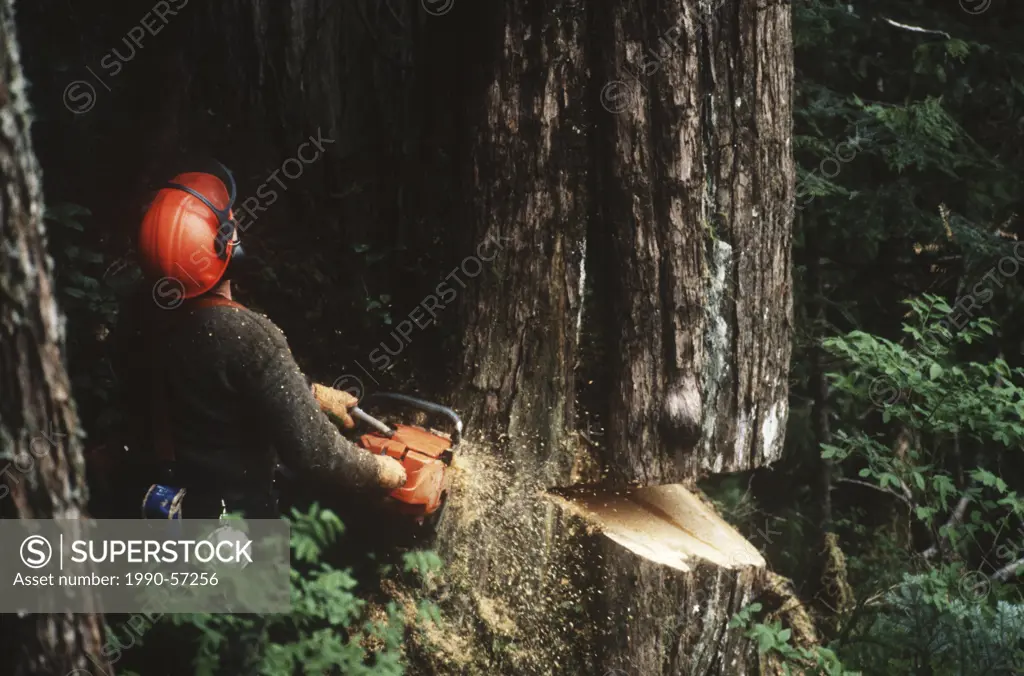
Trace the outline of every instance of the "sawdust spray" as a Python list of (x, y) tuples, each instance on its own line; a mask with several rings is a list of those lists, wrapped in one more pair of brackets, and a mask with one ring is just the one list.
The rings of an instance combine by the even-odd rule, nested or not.
[(579, 519), (571, 517), (546, 497), (554, 472), (517, 466), (514, 457), (525, 455), (526, 449), (500, 451), (478, 441), (465, 440), (454, 458), (450, 505), (439, 530), (436, 548), (446, 564), (446, 586), (437, 598), (444, 619), (441, 626), (426, 633), (425, 640), (434, 646), (422, 653), (429, 657), (422, 673), (443, 674), (556, 674), (589, 672), (583, 665), (594, 657), (578, 654), (577, 646), (593, 645), (585, 634), (589, 630), (585, 615), (592, 602), (582, 590), (598, 588), (586, 580), (595, 574), (595, 563)]

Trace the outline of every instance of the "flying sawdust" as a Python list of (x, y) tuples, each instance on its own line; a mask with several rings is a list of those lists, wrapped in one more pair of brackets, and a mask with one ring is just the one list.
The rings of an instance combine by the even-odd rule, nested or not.
[(594, 486), (551, 489), (560, 474), (556, 468), (515, 461), (526, 457), (521, 447), (500, 452), (480, 442), (463, 442), (452, 464), (450, 503), (438, 536), (438, 549), (445, 563), (446, 592), (437, 601), (442, 609), (443, 625), (429, 635), (429, 643), (447, 646), (443, 659), (433, 661), (431, 673), (530, 673), (539, 676), (559, 674), (570, 664), (580, 667), (594, 657), (575, 653), (575, 646), (592, 644), (603, 623), (588, 613), (601, 608), (603, 559), (593, 547), (593, 535), (598, 532), (637, 556), (678, 571), (689, 572), (702, 560), (728, 570), (766, 565), (758, 550), (715, 513), (714, 508), (681, 485), (611, 490)]

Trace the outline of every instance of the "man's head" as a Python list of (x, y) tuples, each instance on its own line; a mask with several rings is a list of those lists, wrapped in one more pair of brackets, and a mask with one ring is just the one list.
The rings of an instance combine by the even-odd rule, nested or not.
[(230, 171), (222, 167), (227, 182), (213, 173), (194, 172), (182, 173), (161, 187), (145, 215), (140, 229), (138, 245), (143, 271), (152, 279), (172, 278), (183, 286), (185, 299), (206, 293), (224, 279), (229, 263), (242, 253), (232, 209), (235, 198), (235, 183)]

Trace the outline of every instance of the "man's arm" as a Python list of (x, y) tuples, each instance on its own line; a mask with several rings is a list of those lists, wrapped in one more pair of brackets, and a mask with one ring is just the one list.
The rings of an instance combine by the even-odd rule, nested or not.
[(240, 338), (234, 367), (228, 369), (243, 385), (242, 389), (274, 445), (283, 464), (293, 471), (322, 478), (358, 490), (366, 490), (376, 487), (395, 488), (405, 483), (404, 471), (398, 477), (390, 468), (393, 459), (371, 454), (345, 439), (322, 411), (307, 380), (296, 363), (283, 334), (272, 322), (254, 313), (247, 313), (246, 323), (253, 322), (252, 330), (246, 332), (248, 340)]
[[(311, 387), (314, 397), (323, 411), (339, 419), (347, 430), (355, 428), (355, 422), (348, 411), (358, 405), (358, 399), (349, 393), (316, 383), (312, 383)], [(382, 486), (396, 488), (403, 486), (406, 482), (407, 478), (403, 465), (397, 462), (385, 462), (381, 464), (379, 481)]]

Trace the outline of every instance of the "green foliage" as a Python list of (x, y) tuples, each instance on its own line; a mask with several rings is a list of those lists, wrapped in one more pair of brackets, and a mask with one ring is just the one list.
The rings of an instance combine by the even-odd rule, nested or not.
[[(246, 662), (245, 668), (263, 676), (291, 676), (295, 674), (342, 673), (351, 676), (400, 676), (405, 671), (403, 645), (408, 625), (398, 604), (393, 599), (371, 614), (370, 603), (356, 595), (357, 583), (348, 570), (339, 570), (319, 561), (325, 551), (343, 531), (342, 523), (334, 513), (313, 505), (307, 514), (293, 509), (290, 518), (292, 529), (291, 547), (295, 561), (312, 565), (307, 571), (292, 570), (292, 610), (290, 614), (261, 617), (199, 614), (169, 616), (175, 624), (192, 627), (200, 632), (195, 663), (196, 676), (218, 675), (226, 653)], [(433, 552), (409, 552), (404, 555), (404, 571), (425, 577), (433, 576), (441, 567), (440, 559)], [(416, 626), (441, 620), (437, 607), (421, 600)], [(240, 656), (238, 646), (250, 646), (249, 651)]]
[(835, 653), (829, 648), (818, 646), (807, 648), (791, 645), (791, 630), (782, 626), (781, 622), (777, 620), (767, 623), (757, 622), (754, 616), (762, 610), (762, 605), (756, 602), (742, 608), (730, 621), (727, 627), (746, 629), (745, 636), (756, 643), (759, 655), (764, 656), (772, 656), (778, 659), (783, 674), (789, 675), (812, 673), (827, 676), (845, 676), (859, 673), (846, 670)]
[(964, 576), (960, 566), (947, 566), (922, 574), (905, 574), (901, 582), (885, 595), (871, 619), (864, 623), (861, 635), (849, 639), (848, 655), (868, 673), (931, 673), (936, 675), (989, 674), (1009, 673), (1024, 668), (1024, 646), (1020, 643), (1024, 632), (1024, 605), (998, 600), (994, 604), (987, 602), (985, 589), (969, 584), (975, 582), (970, 575)]
[[(722, 517), (737, 528), (749, 541), (769, 555), (779, 568), (785, 570), (794, 570), (805, 564), (808, 554), (813, 553), (803, 546), (809, 522), (808, 518), (795, 509), (784, 508), (772, 513), (759, 506), (750, 478), (743, 475), (721, 475), (701, 482), (700, 487)], [(794, 489), (794, 496), (806, 497), (808, 491), (806, 485)]]
[(49, 249), (54, 260), (55, 278), (61, 310), (65, 313), (70, 328), (66, 342), (68, 367), (77, 402), (85, 420), (96, 420), (96, 425), (90, 427), (91, 432), (100, 431), (117, 421), (119, 414), (113, 405), (115, 385), (113, 371), (105, 344), (116, 321), (120, 295), (140, 277), (139, 271), (125, 258), (110, 260), (88, 244), (95, 236), (87, 225), (91, 215), (90, 209), (69, 202), (47, 205), (44, 213), (50, 244)]
[[(798, 169), (795, 263), (799, 268), (814, 260), (826, 295), (826, 316), (800, 322), (820, 335), (854, 328), (884, 334), (898, 316), (898, 299), (938, 290), (954, 294), (995, 265), (997, 255), (1006, 255), (1007, 243), (994, 233), (1014, 221), (1024, 186), (1024, 127), (1019, 123), (1024, 112), (1024, 56), (1011, 22), (998, 20), (996, 6), (983, 15), (972, 15), (956, 5), (942, 6), (905, 0), (850, 3), (837, 0), (806, 0), (793, 4), (796, 81), (794, 148)], [(797, 275), (798, 315), (819, 290), (803, 289)], [(1005, 302), (1020, 284), (1008, 279), (992, 290)], [(1012, 307), (992, 307), (988, 313), (1003, 321)], [(924, 253), (913, 244), (940, 246), (934, 254)], [(802, 351), (799, 339), (794, 364), (800, 364)], [(935, 265), (937, 256), (952, 262)]]
[[(822, 456), (837, 461), (857, 460), (859, 478), (875, 481), (879, 488), (901, 495), (913, 505), (912, 518), (955, 546), (976, 539), (980, 531), (994, 537), (1001, 531), (1012, 532), (1015, 519), (1024, 514), (1024, 502), (1007, 483), (984, 466), (966, 469), (967, 484), (960, 487), (944, 461), (954, 442), (961, 449), (972, 442), (986, 448), (996, 444), (1006, 448), (1019, 449), (1024, 440), (1024, 369), (1011, 369), (1001, 357), (987, 362), (954, 362), (955, 345), (969, 345), (994, 331), (994, 323), (984, 317), (970, 321), (954, 335), (942, 325), (952, 309), (938, 297), (908, 300), (912, 318), (903, 328), (911, 343), (910, 347), (858, 331), (824, 341), (825, 349), (851, 363), (851, 371), (829, 374), (836, 389), (849, 396), (846, 405), (861, 408), (881, 407), (882, 423), (895, 423), (910, 431), (917, 443), (910, 443), (903, 453), (894, 454), (885, 434), (838, 430), (833, 444), (823, 444)], [(949, 510), (962, 499), (968, 504), (967, 519), (951, 526), (936, 523), (936, 516)], [(881, 389), (887, 396), (877, 396)]]
[(68, 203), (47, 206), (43, 216), (50, 230), (50, 237), (62, 244), (53, 250), (58, 282), (62, 295), (61, 304), (67, 313), (113, 324), (117, 311), (117, 290), (127, 288), (137, 277), (130, 274), (111, 276), (110, 271), (118, 266), (121, 261), (108, 261), (101, 253), (84, 244), (85, 238), (77, 233), (84, 233), (86, 229), (83, 221), (91, 216), (90, 210), (82, 206)]
[[(1024, 605), (1000, 600), (992, 604), (986, 603), (989, 588), (980, 596), (978, 588), (964, 584), (972, 577), (964, 576), (960, 565), (951, 565), (917, 575), (905, 574), (901, 582), (885, 594), (857, 634), (845, 637), (843, 660), (832, 647), (818, 646), (803, 648), (791, 644), (791, 630), (783, 627), (781, 621), (759, 622), (756, 618), (763, 608), (759, 602), (743, 607), (730, 621), (729, 628), (745, 628), (745, 636), (756, 643), (759, 655), (777, 657), (784, 674), (825, 674), (829, 675), (929, 673), (938, 676), (1011, 673), (1024, 668)], [(858, 671), (847, 670), (855, 663)]]
[[(439, 574), (443, 569), (443, 561), (435, 552), (418, 550), (404, 553), (403, 558), (403, 572), (418, 576), (426, 589), (431, 590), (436, 589), (439, 583)], [(439, 607), (428, 598), (424, 598), (418, 602), (417, 611), (418, 620), (422, 626), (432, 625), (440, 625), (442, 620)]]
[[(1014, 566), (1022, 552), (1024, 500), (997, 469), (1011, 458), (991, 455), (989, 449), (1000, 448), (1019, 457), (1024, 440), (1024, 369), (1010, 367), (1000, 356), (987, 361), (957, 359), (964, 350), (978, 350), (998, 333), (996, 323), (986, 318), (969, 319), (955, 334), (947, 328), (953, 309), (940, 298), (931, 295), (906, 301), (910, 311), (902, 328), (904, 344), (857, 330), (822, 342), (827, 352), (843, 360), (846, 368), (830, 374), (843, 419), (862, 422), (835, 432), (833, 443), (822, 445), (822, 456), (833, 461), (840, 477), (854, 471), (858, 481), (869, 482), (904, 506), (913, 532), (927, 535), (927, 551), (908, 551), (883, 542), (893, 534), (883, 528), (874, 539), (863, 537), (852, 567), (861, 573), (858, 597), (870, 599), (847, 622), (838, 651), (846, 661), (870, 673), (1000, 673), (1023, 666), (1020, 639), (1024, 612), (1017, 592), (1000, 581), (1022, 571)], [(905, 444), (894, 441), (894, 430), (901, 430)], [(898, 577), (893, 587), (883, 581)]]
[(338, 516), (329, 510), (321, 510), (314, 506), (308, 515), (303, 515), (293, 509), (291, 523), (292, 540), (291, 544), (296, 560), (311, 563), (316, 562), (322, 555), (324, 548), (334, 542), (344, 531), (344, 527)]

